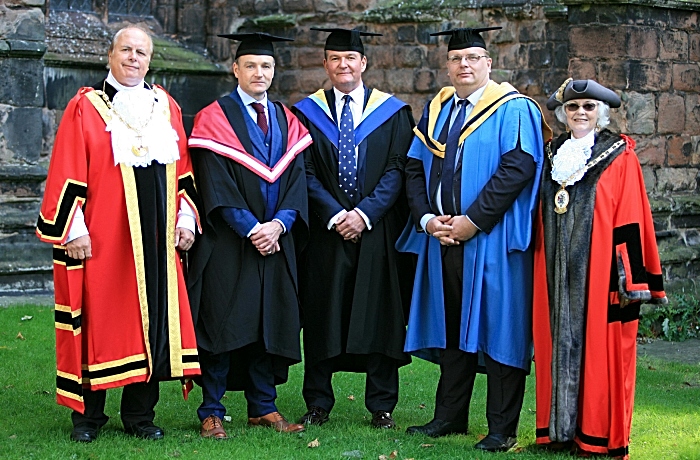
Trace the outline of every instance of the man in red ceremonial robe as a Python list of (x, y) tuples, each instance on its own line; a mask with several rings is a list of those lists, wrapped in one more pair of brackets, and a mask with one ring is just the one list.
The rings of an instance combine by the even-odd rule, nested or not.
[(36, 233), (42, 241), (54, 244), (55, 319), (57, 350), (57, 402), (72, 409), (72, 441), (92, 442), (108, 419), (104, 412), (106, 389), (124, 386), (120, 414), (126, 432), (145, 439), (162, 439), (164, 431), (153, 424), (160, 380), (199, 375), (199, 368), (195, 337), (179, 254), (192, 246), (197, 218), (194, 183), (179, 106), (163, 89), (144, 83), (154, 46), (147, 32), (132, 26), (116, 32), (108, 52), (110, 75), (94, 87), (81, 88), (67, 106), (56, 136)]

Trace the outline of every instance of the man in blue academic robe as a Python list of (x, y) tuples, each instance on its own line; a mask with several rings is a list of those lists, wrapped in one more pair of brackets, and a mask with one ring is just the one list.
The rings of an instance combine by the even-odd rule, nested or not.
[(308, 235), (308, 218), (305, 176), (302, 151), (312, 142), (308, 132), (284, 105), (267, 100), (267, 91), (274, 75), (275, 62), (272, 41), (287, 40), (261, 33), (225, 35), (240, 42), (232, 69), (238, 81), (237, 89), (198, 112), (189, 142), (192, 154), (196, 180), (203, 203), (203, 234), (195, 243), (190, 261), (188, 285), (200, 356), (203, 401), (197, 412), (202, 424), (200, 434), (206, 438), (223, 438), (227, 436), (221, 422), (227, 410), (221, 401), (227, 389), (243, 389), (248, 407), (248, 424), (255, 426), (269, 426), (281, 432), (297, 432), (305, 430), (302, 425), (287, 422), (277, 410), (275, 385), (286, 380), (288, 366), (301, 360), (300, 339), (300, 321), (296, 272), (297, 257)]
[(434, 436), (467, 432), (469, 405), (480, 353), (483, 357), (487, 375), (487, 419), (490, 433), (474, 447), (488, 451), (507, 451), (516, 444), (518, 420), (531, 359), (532, 251), (530, 245), (532, 224), (543, 157), (542, 118), (538, 106), (506, 83), (498, 84), (490, 80), (491, 60), (480, 32), (492, 29), (456, 29), (434, 34), (450, 36), (446, 69), (453, 87), (444, 87), (425, 109), (408, 156), (406, 189), (413, 219), (397, 244), (401, 250), (418, 254), (418, 264), (409, 319), (405, 351), (439, 363), (441, 369), (434, 419), (425, 425), (409, 427), (408, 432)]

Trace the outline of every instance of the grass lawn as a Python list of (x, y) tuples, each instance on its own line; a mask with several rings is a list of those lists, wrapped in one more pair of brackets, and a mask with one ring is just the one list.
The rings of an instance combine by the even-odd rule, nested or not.
[[(300, 458), (341, 459), (390, 457), (395, 450), (397, 459), (565, 459), (570, 455), (543, 452), (534, 445), (534, 377), (529, 377), (521, 421), (519, 442), (521, 447), (515, 452), (500, 454), (486, 454), (475, 451), (472, 446), (487, 430), (484, 413), (485, 376), (478, 376), (472, 401), (469, 435), (457, 435), (439, 439), (409, 436), (404, 433), (406, 426), (425, 423), (432, 418), (438, 373), (437, 366), (416, 359), (401, 370), (401, 395), (394, 416), (399, 426), (396, 430), (379, 431), (371, 428), (363, 400), (364, 379), (362, 375), (343, 373), (333, 378), (337, 401), (329, 423), (297, 435), (280, 434), (270, 429), (247, 427), (244, 396), (238, 393), (228, 393), (225, 402), (233, 421), (224, 424), (231, 438), (225, 441), (203, 440), (198, 436), (199, 424), (195, 411), (201, 400), (201, 393), (196, 386), (187, 402), (182, 399), (179, 385), (174, 382), (163, 382), (155, 422), (166, 430), (166, 439), (156, 442), (140, 440), (124, 435), (118, 413), (120, 390), (109, 390), (106, 411), (112, 417), (96, 442), (85, 446), (68, 441), (71, 427), (69, 410), (55, 403), (55, 382), (53, 309), (44, 307), (26, 306), (0, 309), (0, 458), (79, 459), (165, 458), (286, 459)], [(633, 459), (700, 459), (700, 371), (698, 367), (645, 359), (638, 361), (636, 403), (630, 452)], [(289, 382), (279, 388), (278, 407), (288, 419), (295, 420), (305, 412), (301, 393), (302, 365), (291, 368)], [(316, 449), (306, 446), (316, 438), (320, 444)], [(24, 315), (33, 316), (31, 320), (20, 321)]]

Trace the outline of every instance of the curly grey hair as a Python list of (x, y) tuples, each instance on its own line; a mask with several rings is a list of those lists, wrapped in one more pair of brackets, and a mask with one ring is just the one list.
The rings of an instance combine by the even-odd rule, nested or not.
[[(609, 125), (610, 121), (610, 107), (608, 103), (601, 101), (595, 101), (598, 105), (598, 117), (596, 126), (601, 130), (605, 128)], [(557, 120), (566, 126), (567, 124), (567, 119), (564, 107), (564, 105), (560, 105), (555, 108), (555, 113)]]

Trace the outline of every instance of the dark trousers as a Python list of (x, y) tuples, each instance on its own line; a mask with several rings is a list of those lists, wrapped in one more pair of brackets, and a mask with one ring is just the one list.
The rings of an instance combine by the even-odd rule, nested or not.
[[(144, 421), (153, 422), (155, 415), (154, 409), (159, 399), (159, 384), (156, 380), (146, 383), (135, 383), (124, 386), (121, 401), (120, 414), (124, 426), (131, 426)], [(106, 390), (95, 390), (83, 389), (83, 395), (85, 407), (84, 415), (74, 410), (71, 415), (72, 422), (74, 426), (87, 422), (102, 426), (106, 424), (109, 418), (104, 412), (106, 397)]]
[(275, 401), (277, 396), (276, 391), (272, 358), (265, 350), (262, 344), (256, 343), (231, 352), (212, 354), (200, 349), (199, 355), (200, 360), (203, 401), (197, 411), (199, 417), (202, 421), (210, 415), (215, 415), (222, 419), (226, 413), (226, 409), (221, 401), (226, 391), (228, 375), (230, 368), (231, 353), (240, 353), (244, 364), (243, 368), (231, 370), (235, 372), (246, 372), (244, 393), (247, 403), (247, 413), (250, 418), (263, 416), (277, 411)]
[[(478, 355), (474, 353), (467, 353), (459, 349), (462, 300), (463, 272), (463, 251), (461, 246), (443, 247), (442, 254), (447, 344), (447, 349), (441, 353), (441, 373), (436, 396), (435, 418), (449, 421), (468, 422), (468, 412), (478, 364)], [(486, 415), (490, 434), (517, 435), (517, 427), (524, 396), (526, 372), (521, 369), (499, 363), (484, 353), (487, 376), (487, 402)]]
[[(392, 412), (398, 401), (399, 380), (398, 375), (398, 361), (378, 353), (373, 353), (367, 356), (365, 399), (365, 406), (371, 412), (381, 411)], [(302, 392), (307, 408), (311, 406), (317, 406), (329, 412), (333, 409), (335, 399), (332, 384), (332, 379), (334, 364), (334, 357), (322, 361), (312, 366), (306, 365)]]

